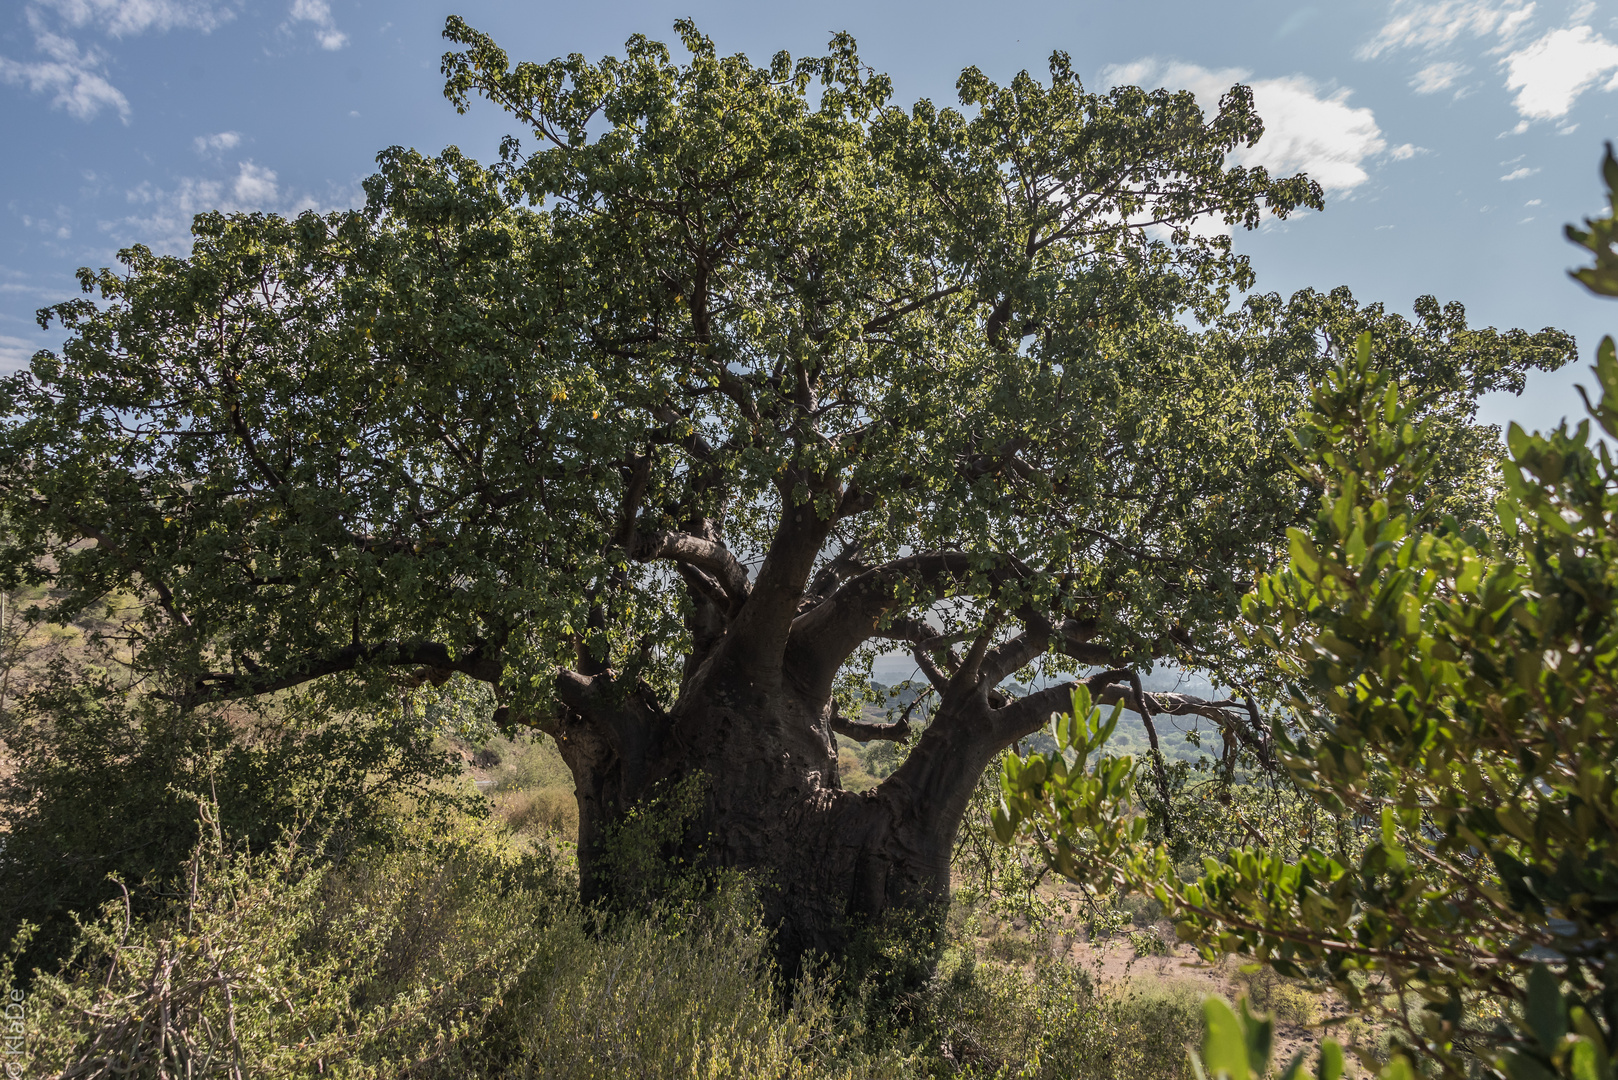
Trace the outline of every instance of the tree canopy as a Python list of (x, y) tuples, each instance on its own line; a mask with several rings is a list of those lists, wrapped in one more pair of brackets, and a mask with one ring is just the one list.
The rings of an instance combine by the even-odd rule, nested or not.
[[(1404, 377), (1464, 401), (1482, 390), (1519, 387), (1525, 366), (1561, 362), (1566, 340), (1478, 333), (1432, 303), (1415, 327), (1337, 294), (1225, 307), (1253, 275), (1219, 229), (1322, 204), (1314, 182), (1225, 165), (1228, 152), (1263, 133), (1247, 89), (1235, 86), (1209, 118), (1187, 93), (1085, 92), (1060, 53), (1045, 86), (1025, 74), (1003, 87), (971, 69), (960, 77), (961, 109), (893, 108), (886, 78), (870, 75), (844, 35), (825, 57), (756, 67), (680, 24), (689, 62), (638, 36), (621, 59), (509, 65), (491, 41), (451, 18), (446, 93), (463, 110), (478, 93), (508, 109), (540, 142), (531, 154), (509, 139), (496, 166), (389, 149), (360, 211), (322, 216), (202, 215), (189, 259), (126, 251), (127, 273), (82, 273), (88, 298), (43, 311), (73, 336), (6, 385), (4, 449), (8, 573), (50, 577), (66, 611), (115, 586), (137, 586), (159, 602), (146, 643), (201, 696), (252, 693), (375, 661), (468, 672), (543, 711), (561, 670), (607, 664), (672, 691), (707, 626), (688, 624), (685, 591), (778, 650), (795, 611), (759, 622), (747, 610), (834, 537), (827, 575), (888, 563), (926, 578), (919, 552), (943, 552), (956, 588), (989, 592), (985, 575), (1014, 562), (1018, 586), (988, 605), (1005, 612), (1027, 602), (1083, 620), (1070, 636), (1086, 662), (1140, 661), (1210, 631), (1300, 504), (1275, 437), (1319, 363), (1320, 341), (1371, 324), (1403, 350)], [(1200, 337), (1176, 318), (1185, 312), (1220, 323), (1221, 335)], [(830, 645), (833, 667), (858, 641)]]

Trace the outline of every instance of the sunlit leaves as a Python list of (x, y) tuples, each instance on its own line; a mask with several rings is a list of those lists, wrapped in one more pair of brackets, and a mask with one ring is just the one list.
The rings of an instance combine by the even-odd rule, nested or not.
[(1001, 802), (990, 811), (995, 835), (1004, 845), (1020, 834), (1032, 841), (1048, 866), (1065, 877), (1104, 893), (1117, 884), (1117, 871), (1131, 847), (1144, 837), (1147, 821), (1134, 804), (1133, 792), (1137, 767), (1133, 759), (1101, 754), (1102, 748), (1117, 726), (1122, 706), (1116, 706), (1104, 721), (1087, 688), (1081, 685), (1075, 689), (1071, 711), (1051, 716), (1050, 732), (1055, 744), (1051, 751), (1004, 755), (1000, 780)]
[[(1512, 426), (1496, 541), (1429, 510), (1434, 453), (1409, 404), (1374, 372), (1366, 339), (1356, 359), (1320, 388), (1300, 445), (1300, 465), (1325, 493), (1313, 534), (1293, 533), (1290, 564), (1267, 577), (1243, 605), (1253, 638), (1278, 651), (1299, 685), (1313, 691), (1293, 704), (1310, 721), (1299, 731), (1275, 731), (1295, 779), (1324, 802), (1373, 822), (1378, 830), (1355, 866), (1336, 853), (1313, 851), (1295, 865), (1261, 849), (1209, 864), (1197, 885), (1179, 887), (1161, 865), (1150, 873), (1164, 902), (1181, 904), (1182, 932), (1223, 950), (1252, 954), (1285, 971), (1321, 964), (1343, 996), (1367, 1009), (1380, 1006), (1357, 973), (1372, 973), (1428, 1001), (1420, 1014), (1397, 1013), (1413, 1045), (1450, 1070), (1464, 1069), (1461, 1047), (1496, 1046), (1499, 1067), (1512, 1077), (1611, 1075), (1607, 1057), (1618, 999), (1610, 957), (1618, 934), (1618, 735), (1611, 703), (1618, 688), (1618, 482), (1605, 453), (1591, 448), (1588, 423), (1539, 436)], [(1491, 1033), (1463, 1027), (1466, 1004), (1492, 997), (1521, 1002), (1525, 1027)], [(1601, 384), (1618, 386), (1618, 357), (1605, 345), (1596, 359)], [(1576, 1015), (1589, 1031), (1567, 1036)]]

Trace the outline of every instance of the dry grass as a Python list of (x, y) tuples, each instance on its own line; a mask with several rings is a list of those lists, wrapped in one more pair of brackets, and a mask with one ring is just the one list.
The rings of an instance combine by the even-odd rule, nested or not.
[(577, 803), (572, 787), (552, 787), (494, 792), (495, 813), (515, 832), (541, 838), (555, 838), (576, 844), (578, 839), (579, 819)]

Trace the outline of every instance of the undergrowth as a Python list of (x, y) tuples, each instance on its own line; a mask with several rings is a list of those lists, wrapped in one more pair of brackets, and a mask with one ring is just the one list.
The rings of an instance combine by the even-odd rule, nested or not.
[[(875, 964), (860, 972), (820, 964), (787, 981), (773, 965), (771, 939), (748, 881), (724, 876), (681, 902), (612, 917), (579, 906), (569, 849), (470, 815), (446, 823), (409, 825), (389, 843), (331, 860), (306, 829), (258, 852), (228, 841), (205, 801), (200, 808), (201, 839), (187, 864), (182, 895), (146, 918), (117, 899), (84, 920), (66, 962), (29, 980), (26, 1075), (54, 1076), (615, 1077), (918, 1078), (940, 1076), (1166, 1080), (1186, 1075), (1184, 1048), (1201, 1032), (1196, 994), (1169, 986), (1105, 997), (1080, 967), (1046, 957), (1031, 963), (997, 961), (971, 935), (952, 933), (931, 976), (893, 984)], [(9, 966), (26, 939), (20, 936), (0, 968), (0, 983), (21, 984)]]

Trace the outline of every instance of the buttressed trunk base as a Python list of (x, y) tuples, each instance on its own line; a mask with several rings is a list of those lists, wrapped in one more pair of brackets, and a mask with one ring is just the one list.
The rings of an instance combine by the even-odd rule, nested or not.
[[(940, 713), (898, 770), (870, 792), (843, 791), (838, 779), (833, 710), (785, 687), (733, 674), (710, 679), (711, 687), (664, 716), (642, 706), (568, 717), (553, 731), (575, 778), (580, 817), (579, 859), (586, 901), (631, 901), (638, 882), (625, 880), (614, 838), (638, 823), (646, 837), (678, 840), (663, 847), (664, 858), (696, 859), (697, 865), (744, 871), (759, 885), (764, 915), (777, 934), (778, 956), (789, 972), (808, 954), (843, 955), (852, 933), (896, 913), (925, 920), (949, 900), (951, 855), (957, 830), (978, 777), (1001, 745), (990, 736), (994, 723), (979, 724), (980, 738), (963, 737), (967, 727)], [(699, 795), (687, 806), (674, 793), (694, 781)], [(684, 825), (668, 819), (686, 813)]]

